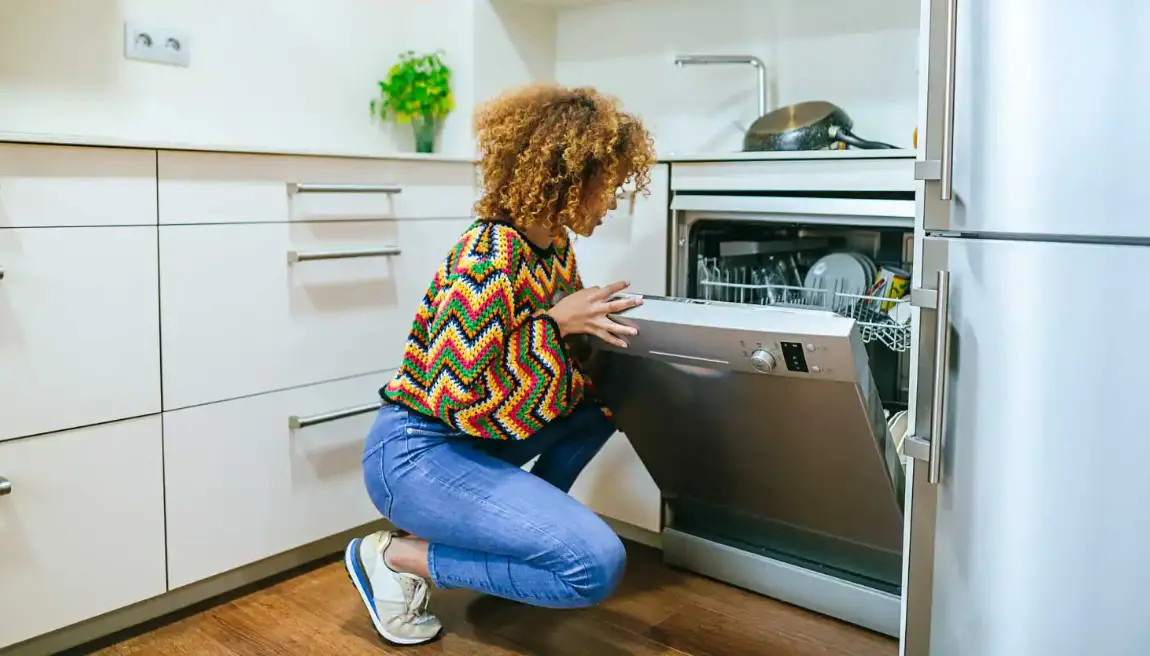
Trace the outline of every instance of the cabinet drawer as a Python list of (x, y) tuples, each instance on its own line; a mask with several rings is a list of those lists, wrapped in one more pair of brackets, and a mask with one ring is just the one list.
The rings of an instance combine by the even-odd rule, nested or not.
[(3, 406), (0, 423), (0, 440), (159, 412), (160, 408), (160, 363), (156, 228), (152, 227), (0, 229), (0, 372), (0, 396)]
[[(447, 221), (315, 222), (235, 225), (167, 226), (160, 227), (164, 401), (167, 410), (379, 371), (399, 366), (417, 304), (434, 272), (467, 220)], [(289, 262), (290, 251), (304, 258), (313, 253), (352, 253), (372, 248), (398, 254)]]
[(0, 650), (7, 646), (161, 594), (166, 591), (161, 423), (159, 415), (0, 443), (0, 474), (11, 483), (11, 493), (0, 497)]
[(0, 143), (0, 227), (37, 227), (118, 225), (155, 225), (157, 221), (156, 188), (156, 152), (145, 150), (6, 144)]
[(333, 411), (378, 403), (378, 391), (393, 374), (389, 373), (361, 377), (164, 413), (166, 496), (170, 586), (179, 587), (378, 519), (364, 488), (361, 464), (364, 441), (377, 412), (373, 409), (344, 418), (295, 429), (289, 427), (289, 417), (311, 417)]
[(235, 223), (251, 222), (441, 218), (470, 216), (475, 199), (474, 168), (467, 163), (440, 163), (202, 153), (165, 153), (160, 153), (160, 222), (166, 224)]
[[(400, 262), (404, 257), (395, 221), (380, 222), (288, 223), (193, 226), (164, 226), (160, 228), (164, 409), (173, 409), (377, 371), (398, 366), (414, 309), (399, 306)], [(304, 258), (316, 253), (353, 253), (376, 248), (378, 256), (289, 262), (289, 252)]]

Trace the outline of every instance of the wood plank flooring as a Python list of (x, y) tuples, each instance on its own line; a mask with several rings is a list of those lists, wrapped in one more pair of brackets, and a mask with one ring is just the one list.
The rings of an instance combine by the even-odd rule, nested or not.
[(893, 640), (785, 604), (663, 566), (656, 550), (628, 543), (629, 559), (627, 575), (619, 591), (600, 607), (575, 611), (557, 611), (534, 608), (465, 591), (435, 591), (431, 606), (445, 624), (444, 636), (431, 644), (405, 648), (390, 647), (379, 640), (339, 561), (328, 563), (207, 608), (203, 608), (115, 644), (89, 647), (77, 653), (94, 653), (100, 656), (157, 655), (222, 656), (367, 655), (394, 654), (460, 656), (621, 656), (628, 655), (651, 656), (895, 656), (898, 647)]

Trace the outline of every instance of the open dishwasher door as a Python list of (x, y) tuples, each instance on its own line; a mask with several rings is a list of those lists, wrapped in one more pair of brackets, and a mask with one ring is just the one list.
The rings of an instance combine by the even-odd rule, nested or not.
[(663, 545), (667, 562), (890, 635), (898, 635), (901, 566), (903, 473), (870, 372), (867, 354), (854, 320), (819, 310), (755, 306), (644, 296), (644, 304), (614, 318), (640, 330), (625, 350), (594, 340), (591, 378), (660, 489), (664, 500)]

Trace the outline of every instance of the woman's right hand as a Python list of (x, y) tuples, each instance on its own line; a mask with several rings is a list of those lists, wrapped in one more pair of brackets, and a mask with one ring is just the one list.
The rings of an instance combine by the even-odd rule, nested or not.
[(620, 281), (601, 287), (587, 287), (564, 298), (554, 305), (548, 313), (558, 325), (562, 336), (577, 334), (593, 335), (610, 344), (623, 348), (627, 348), (627, 342), (620, 336), (632, 336), (638, 334), (637, 329), (614, 321), (608, 316), (641, 305), (642, 301), (638, 295), (614, 299), (610, 298), (627, 288), (629, 283)]

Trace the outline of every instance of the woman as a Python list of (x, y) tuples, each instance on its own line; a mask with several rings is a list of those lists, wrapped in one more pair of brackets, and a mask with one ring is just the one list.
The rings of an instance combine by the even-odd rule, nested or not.
[[(381, 391), (384, 404), (367, 439), (363, 464), (368, 493), (384, 517), (409, 534), (379, 532), (349, 543), (344, 563), (379, 633), (391, 643), (418, 644), (436, 638), (442, 625), (427, 609), (429, 582), (441, 588), (466, 588), (538, 606), (572, 608), (594, 605), (614, 591), (625, 565), (623, 544), (602, 520), (567, 494), (579, 474), (614, 432), (609, 412), (595, 401), (590, 382), (573, 355), (567, 338), (589, 334), (623, 347), (634, 330), (607, 317), (641, 303), (638, 299), (613, 299), (627, 284), (582, 288), (567, 231), (587, 238), (602, 221), (625, 183), (645, 193), (654, 156), (650, 136), (636, 118), (619, 110), (615, 101), (592, 90), (539, 85), (512, 91), (479, 110), (476, 120), (483, 192), (476, 208), (478, 219), (459, 239), (436, 273), (417, 312), (399, 372)], [(538, 456), (529, 473), (520, 468)]]

